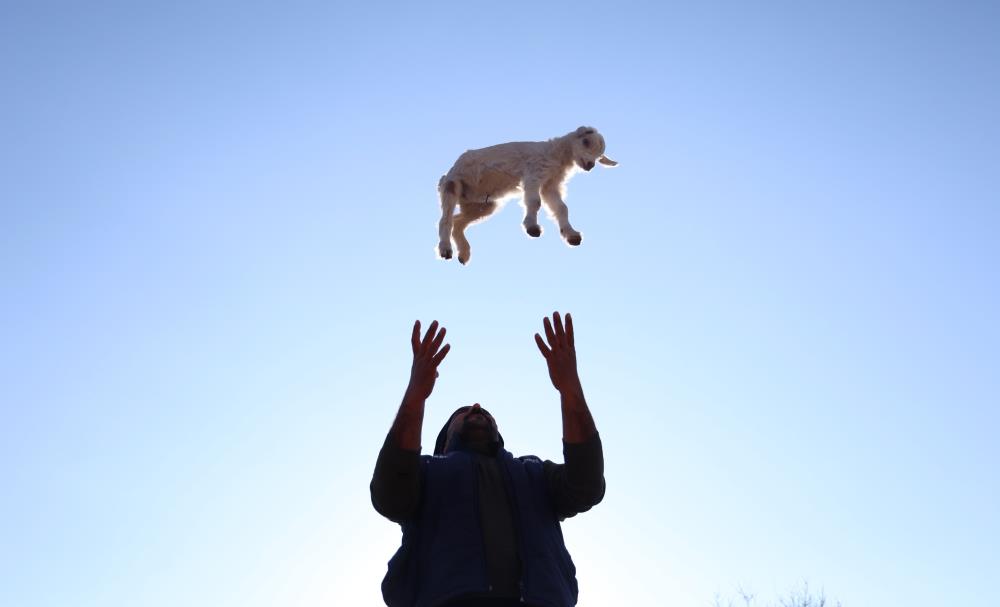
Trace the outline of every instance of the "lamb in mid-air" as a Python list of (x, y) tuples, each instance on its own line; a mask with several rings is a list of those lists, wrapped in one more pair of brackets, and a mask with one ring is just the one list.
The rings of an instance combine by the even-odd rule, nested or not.
[[(504, 200), (523, 192), (524, 219), (523, 226), (528, 236), (537, 237), (543, 232), (536, 218), (543, 201), (558, 225), (562, 236), (568, 245), (577, 246), (582, 242), (582, 235), (571, 226), (568, 217), (568, 209), (563, 199), (566, 183), (576, 167), (589, 172), (597, 162), (607, 166), (616, 166), (616, 162), (605, 156), (605, 140), (594, 128), (582, 126), (567, 135), (540, 142), (513, 142), (467, 151), (460, 156), (449, 172), (440, 179), (438, 186), (442, 211), (439, 227), (438, 255), (446, 260), (452, 257), (452, 239), (457, 247), (459, 262), (465, 265), (469, 260), (472, 251), (464, 232), (470, 224), (484, 220), (495, 212)], [(461, 212), (453, 217), (456, 204)]]

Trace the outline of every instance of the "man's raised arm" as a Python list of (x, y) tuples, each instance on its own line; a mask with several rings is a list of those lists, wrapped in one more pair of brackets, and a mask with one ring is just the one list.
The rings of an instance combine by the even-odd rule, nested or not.
[(438, 321), (432, 322), (423, 339), (420, 339), (420, 322), (416, 320), (411, 337), (411, 344), (413, 352), (410, 380), (395, 419), (379, 454), (370, 488), (373, 505), (378, 512), (390, 519), (399, 522), (409, 517), (416, 509), (420, 491), (419, 462), (420, 443), (425, 402), (432, 392), (438, 374), (437, 368), (450, 350), (450, 344), (442, 345), (447, 330), (442, 327), (438, 332)]
[(551, 381), (560, 394), (562, 415), (564, 453), (564, 466), (545, 461), (545, 469), (549, 490), (557, 514), (561, 519), (588, 510), (603, 499), (605, 489), (603, 452), (600, 438), (583, 394), (582, 386), (577, 371), (574, 329), (571, 315), (567, 313), (565, 327), (558, 312), (554, 312), (552, 322), (547, 316), (543, 322), (546, 339), (535, 333), (535, 341), (547, 364)]
[(577, 370), (573, 324), (571, 315), (567, 314), (564, 328), (559, 312), (554, 312), (552, 323), (547, 316), (543, 321), (547, 344), (537, 332), (534, 337), (539, 349), (546, 361), (553, 386), (559, 391), (561, 399), (563, 430), (563, 439), (568, 443), (584, 443), (597, 432), (594, 422), (586, 403)]

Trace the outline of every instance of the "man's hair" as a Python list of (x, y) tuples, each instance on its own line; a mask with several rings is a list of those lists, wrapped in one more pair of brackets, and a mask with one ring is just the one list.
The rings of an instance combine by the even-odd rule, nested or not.
[[(449, 427), (456, 416), (470, 409), (472, 406), (464, 406), (457, 409), (448, 419), (442, 428), (437, 437), (434, 450), (434, 455), (443, 455), (447, 441), (447, 435)], [(502, 448), (504, 444), (503, 436), (498, 433), (498, 448)], [(487, 414), (489, 414), (488, 410), (481, 408)]]

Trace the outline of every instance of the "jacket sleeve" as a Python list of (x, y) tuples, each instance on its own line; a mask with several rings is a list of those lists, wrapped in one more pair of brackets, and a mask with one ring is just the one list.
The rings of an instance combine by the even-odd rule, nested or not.
[(403, 449), (395, 445), (390, 434), (386, 439), (379, 453), (370, 487), (371, 499), (375, 510), (394, 522), (401, 523), (414, 515), (418, 506), (421, 486), (420, 471), (420, 452)]
[(557, 464), (548, 460), (543, 463), (549, 494), (556, 514), (560, 520), (571, 517), (578, 513), (587, 511), (603, 499), (605, 488), (603, 450), (599, 434), (595, 433), (592, 437), (578, 444), (564, 442), (564, 464)]

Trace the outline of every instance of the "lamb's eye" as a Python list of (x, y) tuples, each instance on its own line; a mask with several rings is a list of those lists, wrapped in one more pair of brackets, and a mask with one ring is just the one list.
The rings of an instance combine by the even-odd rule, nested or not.
[(590, 146), (590, 142), (589, 138), (584, 138), (582, 142), (584, 147), (587, 148), (591, 147)]

